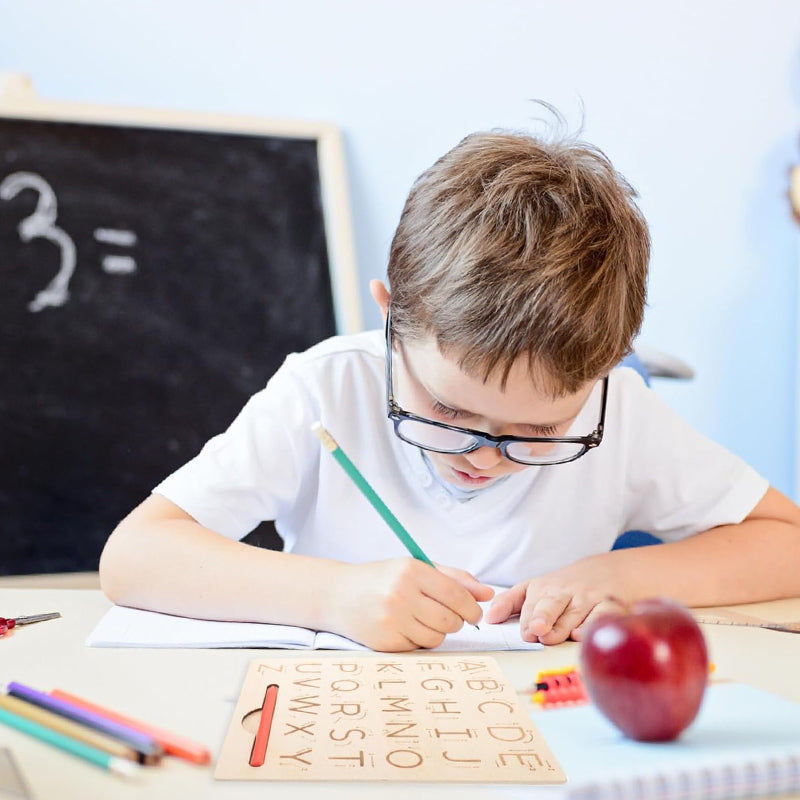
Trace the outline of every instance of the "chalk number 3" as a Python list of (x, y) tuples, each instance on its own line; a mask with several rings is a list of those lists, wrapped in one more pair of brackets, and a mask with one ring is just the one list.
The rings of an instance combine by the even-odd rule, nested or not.
[(0, 184), (0, 200), (11, 200), (23, 189), (32, 189), (38, 192), (39, 198), (34, 212), (20, 222), (17, 229), (21, 240), (26, 243), (36, 238), (43, 238), (56, 244), (60, 251), (60, 264), (58, 272), (46, 287), (37, 293), (35, 297), (27, 306), (30, 311), (37, 312), (47, 307), (55, 307), (64, 305), (69, 297), (68, 285), (76, 266), (76, 247), (70, 236), (61, 228), (55, 224), (57, 216), (57, 202), (55, 193), (50, 185), (38, 174), (27, 172), (16, 172), (6, 177)]

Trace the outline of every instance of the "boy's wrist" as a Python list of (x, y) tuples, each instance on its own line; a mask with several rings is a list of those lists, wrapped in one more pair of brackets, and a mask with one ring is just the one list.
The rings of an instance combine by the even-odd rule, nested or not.
[(310, 627), (347, 636), (346, 614), (345, 614), (347, 591), (352, 582), (350, 575), (353, 565), (348, 563), (325, 559), (315, 559), (317, 563), (307, 583), (309, 587), (306, 599), (307, 612), (313, 623)]

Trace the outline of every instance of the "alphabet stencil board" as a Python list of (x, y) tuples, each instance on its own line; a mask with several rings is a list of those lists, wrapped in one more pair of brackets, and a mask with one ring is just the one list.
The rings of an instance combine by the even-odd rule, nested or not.
[(262, 387), (289, 352), (302, 350), (331, 334), (361, 329), (340, 135), (333, 126), (47, 102), (37, 99), (24, 80), (6, 78), (0, 102), (0, 339), (0, 515), (4, 544), (0, 574), (96, 570), (101, 546), (116, 523), (166, 475), (193, 456), (208, 438), (226, 428), (249, 396)]
[(369, 780), (553, 784), (565, 782), (565, 775), (494, 659), (481, 656), (405, 656), (345, 654), (341, 657), (309, 659), (272, 658), (251, 660), (215, 772), (216, 779), (265, 780)]

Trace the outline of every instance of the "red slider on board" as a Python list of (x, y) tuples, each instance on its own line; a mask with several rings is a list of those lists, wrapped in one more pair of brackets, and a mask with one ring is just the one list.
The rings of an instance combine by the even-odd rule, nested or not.
[(278, 687), (276, 684), (270, 684), (267, 688), (261, 712), (258, 728), (249, 760), (249, 765), (255, 767), (262, 767), (266, 758), (266, 753), (277, 699)]

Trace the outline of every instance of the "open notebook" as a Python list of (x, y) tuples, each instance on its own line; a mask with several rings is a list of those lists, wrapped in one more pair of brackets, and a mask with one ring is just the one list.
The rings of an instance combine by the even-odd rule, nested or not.
[[(365, 646), (337, 634), (292, 626), (258, 623), (209, 621), (181, 617), (119, 606), (114, 606), (104, 616), (86, 640), (86, 645), (95, 647), (176, 648), (251, 648), (369, 650)], [(481, 621), (479, 629), (466, 623), (459, 632), (449, 635), (436, 650), (457, 652), (475, 651), (526, 650), (540, 649), (543, 645), (524, 641), (520, 635), (518, 619), (514, 619), (494, 626)]]

